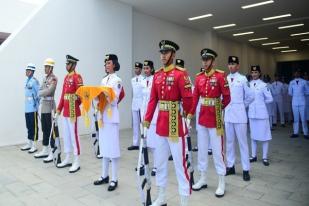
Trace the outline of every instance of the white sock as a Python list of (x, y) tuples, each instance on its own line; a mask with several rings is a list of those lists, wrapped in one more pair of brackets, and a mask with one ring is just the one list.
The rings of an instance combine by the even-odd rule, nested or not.
[(102, 160), (102, 177), (105, 178), (108, 176), (109, 164), (109, 158), (103, 157)]
[(268, 154), (269, 142), (270, 141), (265, 141), (262, 143), (263, 151), (263, 159), (267, 159)]
[(112, 163), (112, 179), (110, 180), (114, 181), (117, 181), (118, 179), (118, 164), (119, 158), (113, 158), (111, 159)]
[(252, 139), (251, 142), (252, 153), (252, 157), (256, 157), (258, 155), (256, 154), (257, 148), (257, 141)]

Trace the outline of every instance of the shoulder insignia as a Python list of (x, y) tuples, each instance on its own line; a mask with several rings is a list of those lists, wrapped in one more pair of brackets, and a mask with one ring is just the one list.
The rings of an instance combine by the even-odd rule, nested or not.
[(156, 73), (164, 69), (162, 68), (164, 67), (162, 67), (158, 69), (154, 72)]
[(186, 69), (184, 68), (182, 68), (178, 66), (175, 67), (175, 68), (181, 71), (186, 71)]
[(225, 73), (223, 70), (215, 69), (217, 72), (221, 73)]
[(200, 72), (195, 75), (197, 76), (204, 73), (205, 72)]

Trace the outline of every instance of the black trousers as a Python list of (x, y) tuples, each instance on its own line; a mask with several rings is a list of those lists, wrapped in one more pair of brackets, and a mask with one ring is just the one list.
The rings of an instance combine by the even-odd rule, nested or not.
[(55, 142), (55, 138), (58, 137), (59, 137), (59, 133), (58, 126), (55, 125), (53, 129), (51, 137), (50, 135), (52, 124), (52, 118), (51, 113), (41, 113), (41, 123), (43, 134), (43, 144), (44, 146), (48, 146), (50, 143), (51, 148), (54, 148)]
[(28, 135), (28, 139), (33, 141), (37, 141), (38, 139), (38, 113), (36, 112), (28, 112), (30, 113), (25, 113), (26, 124)]

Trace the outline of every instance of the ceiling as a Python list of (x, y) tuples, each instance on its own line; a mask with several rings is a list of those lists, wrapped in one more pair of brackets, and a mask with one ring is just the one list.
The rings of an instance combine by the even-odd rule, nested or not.
[[(124, 3), (132, 5), (135, 10), (153, 16), (158, 17), (165, 20), (194, 29), (202, 31), (212, 31), (225, 38), (240, 42), (245, 42), (257, 47), (269, 50), (279, 54), (281, 50), (272, 50), (272, 47), (289, 46), (289, 49), (296, 49), (299, 51), (309, 51), (309, 41), (300, 41), (300, 39), (309, 38), (309, 34), (300, 36), (291, 37), (290, 34), (304, 32), (309, 32), (309, 11), (308, 13), (309, 4), (309, 0), (274, 0), (274, 3), (243, 10), (240, 6), (261, 2), (266, 0), (118, 0)], [(291, 14), (291, 17), (288, 17), (274, 20), (264, 21), (261, 18), (275, 16), (284, 14)], [(189, 21), (187, 18), (207, 14), (209, 13), (213, 14), (213, 16), (193, 21)], [(301, 23), (305, 26), (279, 30), (278, 27)], [(229, 24), (235, 23), (237, 26), (215, 30), (211, 27)], [(253, 30), (254, 34), (233, 37), (234, 33), (248, 32)], [(247, 40), (262, 37), (268, 37), (268, 40), (250, 42)], [(279, 40), (280, 44), (274, 45), (262, 46), (261, 43), (276, 42)]]

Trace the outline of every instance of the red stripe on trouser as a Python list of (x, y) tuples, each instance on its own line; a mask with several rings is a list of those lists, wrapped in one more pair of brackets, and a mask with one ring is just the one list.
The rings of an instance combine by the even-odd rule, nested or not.
[(220, 136), (221, 140), (221, 153), (223, 160), (224, 164), (225, 162), (224, 149), (224, 140), (223, 136)]
[(184, 172), (187, 180), (188, 180), (190, 191), (190, 195), (192, 192), (192, 191), (190, 183), (190, 178), (188, 172), (188, 170), (186, 164), (185, 149), (185, 144), (186, 146), (184, 139), (184, 137), (181, 137), (182, 145), (182, 157)]
[(78, 135), (77, 131), (78, 133), (77, 128), (77, 118), (74, 125), (75, 140), (77, 149), (77, 155), (80, 155), (80, 147), (79, 142)]

